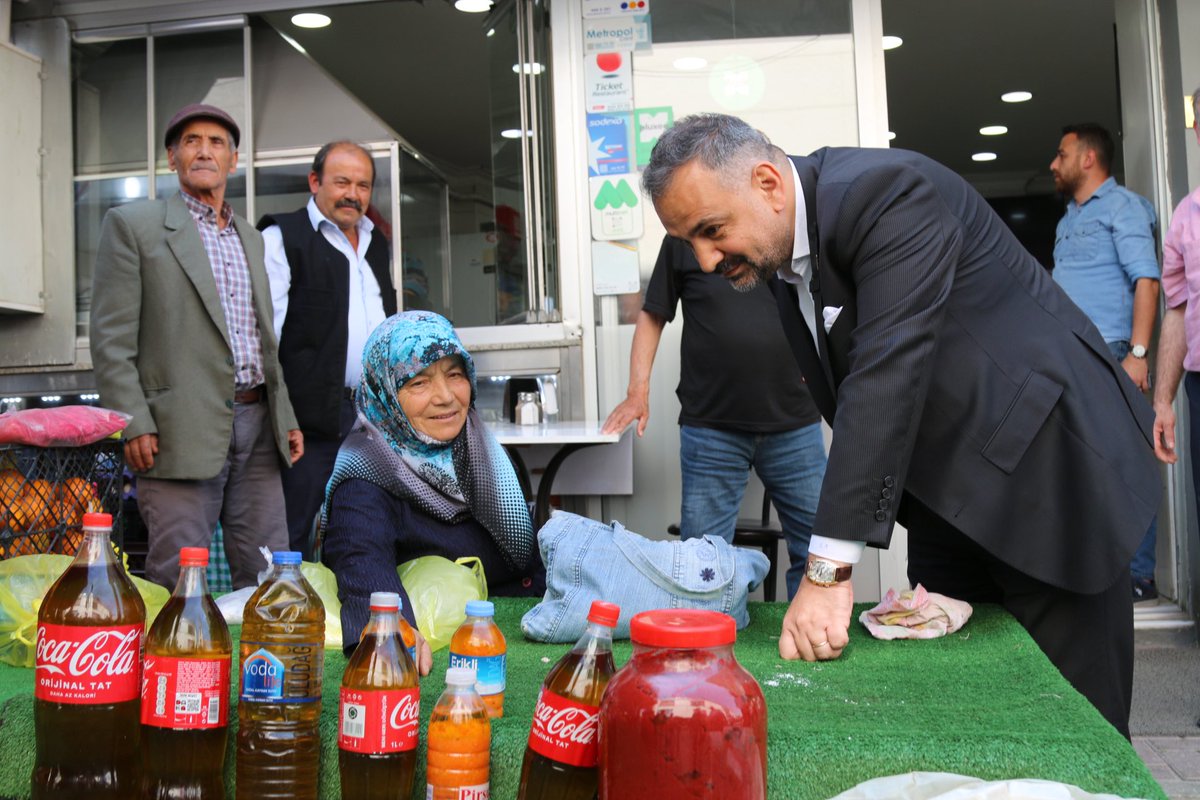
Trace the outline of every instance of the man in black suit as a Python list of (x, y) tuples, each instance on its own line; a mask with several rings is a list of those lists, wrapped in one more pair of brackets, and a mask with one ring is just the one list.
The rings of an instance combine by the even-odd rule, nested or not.
[(909, 529), (909, 579), (929, 589), (973, 602), (1000, 602), (1016, 617), (1067, 679), (1126, 737), (1132, 681), (1132, 607), (1124, 571), (1158, 505), (1161, 487), (1151, 445), (1149, 406), (1123, 372), (1094, 326), (1022, 247), (980, 196), (956, 174), (919, 154), (883, 149), (829, 148), (791, 159), (741, 119), (699, 114), (680, 121), (658, 143), (642, 179), (668, 232), (690, 243), (703, 269), (720, 273), (743, 290), (769, 280), (779, 301), (784, 329), (816, 403), (834, 432), (804, 580), (785, 617), (779, 648), (784, 658), (833, 659), (846, 647), (853, 595), (849, 575), (865, 544), (886, 547), (897, 519)]

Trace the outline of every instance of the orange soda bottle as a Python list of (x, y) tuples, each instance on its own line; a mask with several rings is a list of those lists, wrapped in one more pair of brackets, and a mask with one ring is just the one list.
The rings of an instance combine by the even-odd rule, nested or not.
[(475, 688), (477, 675), (471, 669), (451, 667), (446, 672), (446, 688), (432, 711), (427, 733), (427, 800), (489, 800), (491, 722), (487, 707)]
[[(413, 662), (414, 666), (419, 666), (418, 657), (416, 650), (416, 637), (414, 629), (403, 616), (402, 614), (398, 614), (398, 623), (402, 639), (407, 650)], [(398, 603), (399, 601), (399, 595), (397, 594)]]
[(339, 734), (339, 761), (342, 797), (346, 800), (407, 800), (411, 796), (415, 769), (420, 717), (420, 693), (417, 670), (401, 637), (399, 619), (400, 596), (392, 592), (374, 592), (370, 599), (370, 618), (343, 674), (340, 693)]
[(450, 643), (449, 666), (475, 670), (477, 683), (476, 688), (488, 709), (489, 715), (494, 718), (502, 717), (506, 684), (506, 639), (494, 620), (494, 604), (489, 601), (467, 601), (466, 606), (466, 618), (454, 634)]
[(232, 641), (227, 624), (207, 588), (205, 571), (210, 557), (206, 547), (182, 547), (180, 553), (180, 573), (174, 592), (155, 620), (146, 637), (141, 706), (143, 771), (141, 797), (145, 800), (165, 800), (182, 797), (223, 800), (225, 796), (224, 767), (230, 705)]

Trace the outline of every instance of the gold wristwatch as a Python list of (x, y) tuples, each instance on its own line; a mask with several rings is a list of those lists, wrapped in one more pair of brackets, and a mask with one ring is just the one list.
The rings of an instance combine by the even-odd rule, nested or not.
[(823, 587), (830, 587), (850, 579), (852, 571), (852, 565), (840, 565), (835, 562), (818, 557), (810, 556), (807, 563), (806, 578), (813, 584)]

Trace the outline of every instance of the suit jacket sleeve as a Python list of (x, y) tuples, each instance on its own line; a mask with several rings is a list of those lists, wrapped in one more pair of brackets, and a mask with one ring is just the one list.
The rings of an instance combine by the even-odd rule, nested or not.
[(128, 439), (150, 433), (157, 433), (157, 426), (146, 402), (138, 371), (140, 321), (142, 313), (141, 258), (139, 242), (129, 222), (118, 208), (107, 212), (102, 225), (93, 277), (93, 300), (90, 330), (90, 344), (96, 380), (103, 404), (133, 416), (123, 435)]
[(959, 222), (942, 201), (931, 181), (910, 166), (889, 164), (864, 171), (849, 182), (835, 207), (836, 218), (827, 217), (834, 233), (821, 268), (837, 270), (854, 288), (858, 321), (851, 337), (847, 372), (838, 389), (831, 450), (814, 530), (823, 536), (887, 545), (927, 399), (938, 338), (963, 243)]

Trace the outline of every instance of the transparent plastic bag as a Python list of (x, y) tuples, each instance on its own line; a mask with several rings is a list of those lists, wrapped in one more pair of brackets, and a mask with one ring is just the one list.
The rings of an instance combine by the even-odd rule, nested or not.
[(488, 597), (486, 579), (481, 561), (475, 557), (465, 557), (452, 561), (439, 556), (426, 556), (406, 562), (397, 568), (402, 583), (408, 595), (417, 627), (428, 642), (432, 650), (436, 651), (448, 645), (454, 633), (464, 620), (466, 603), (471, 600), (484, 600)]
[[(47, 554), (14, 557), (0, 562), (0, 661), (13, 666), (32, 668), (35, 664), (35, 654), (37, 623), (37, 611), (47, 591), (73, 560), (72, 556)], [(170, 592), (158, 585), (137, 577), (131, 577), (145, 604), (147, 629), (170, 597)]]

